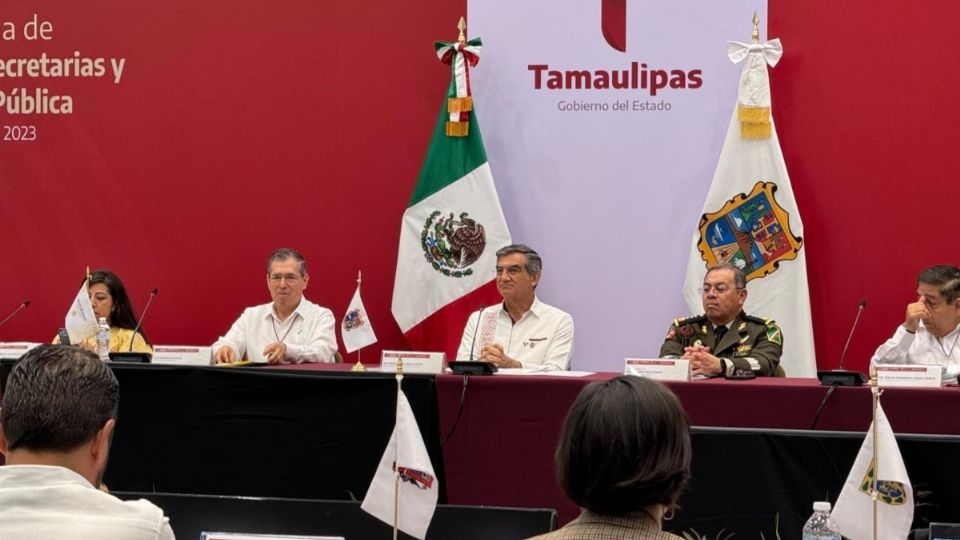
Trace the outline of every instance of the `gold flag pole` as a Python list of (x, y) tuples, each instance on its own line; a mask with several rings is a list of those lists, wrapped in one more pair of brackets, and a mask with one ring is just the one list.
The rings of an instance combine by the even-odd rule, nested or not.
[(877, 540), (878, 536), (878, 495), (877, 486), (879, 473), (878, 450), (878, 435), (877, 414), (880, 394), (880, 390), (878, 386), (878, 379), (876, 367), (872, 365), (870, 377), (872, 397), (872, 421), (873, 433), (872, 437), (873, 467), (873, 475), (871, 476), (870, 493), (872, 500), (872, 510), (873, 540)]
[[(356, 365), (352, 366), (351, 371), (356, 372), (365, 372), (366, 370), (365, 366), (361, 363), (360, 356), (361, 349), (357, 349), (357, 360)], [(358, 270), (357, 282), (357, 286), (358, 294), (361, 286), (362, 274), (360, 270)]]
[[(400, 484), (400, 478), (397, 461), (397, 456), (395, 453), (394, 465), (395, 487), (394, 511), (393, 540), (398, 540), (399, 506), (399, 502), (400, 494), (399, 490)], [(399, 393), (403, 391), (401, 387), (403, 376), (403, 363), (402, 356), (399, 356), (397, 362), (396, 378), (398, 385), (398, 407), (400, 397)]]
[(754, 43), (759, 43), (760, 35), (759, 29), (760, 19), (757, 12), (755, 11), (752, 18), (753, 28), (751, 36)]

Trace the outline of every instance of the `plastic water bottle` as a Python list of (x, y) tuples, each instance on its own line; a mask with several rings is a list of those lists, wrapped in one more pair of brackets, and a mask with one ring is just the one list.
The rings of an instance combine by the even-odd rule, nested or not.
[(110, 328), (104, 317), (100, 317), (98, 324), (99, 329), (96, 338), (96, 353), (103, 362), (109, 360), (110, 334)]
[(803, 527), (802, 540), (843, 540), (837, 524), (830, 514), (831, 507), (830, 502), (813, 502), (813, 508), (814, 512)]

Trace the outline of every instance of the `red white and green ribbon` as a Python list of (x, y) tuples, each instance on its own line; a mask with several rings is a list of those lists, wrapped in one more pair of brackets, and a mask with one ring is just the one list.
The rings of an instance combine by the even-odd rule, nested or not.
[(451, 66), (451, 84), (448, 90), (448, 108), (449, 120), (447, 126), (447, 134), (451, 136), (466, 136), (468, 128), (469, 112), (472, 108), (472, 94), (470, 84), (470, 68), (478, 65), (482, 42), (480, 38), (475, 38), (465, 42), (436, 42), (435, 47), (438, 57), (442, 62)]

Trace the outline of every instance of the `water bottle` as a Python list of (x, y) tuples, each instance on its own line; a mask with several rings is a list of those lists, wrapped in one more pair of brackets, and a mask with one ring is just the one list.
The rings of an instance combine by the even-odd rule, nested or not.
[(109, 360), (110, 336), (110, 328), (104, 317), (100, 317), (98, 324), (99, 329), (96, 336), (96, 353), (103, 362)]
[(802, 536), (802, 540), (843, 540), (839, 528), (839, 527), (830, 514), (831, 507), (830, 502), (820, 502), (813, 503), (813, 508), (814, 512), (803, 527)]

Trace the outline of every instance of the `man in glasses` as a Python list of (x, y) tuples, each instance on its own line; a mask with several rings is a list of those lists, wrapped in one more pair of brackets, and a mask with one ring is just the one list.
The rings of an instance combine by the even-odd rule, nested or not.
[(719, 376), (782, 376), (783, 372), (779, 365), (782, 349), (782, 332), (774, 322), (751, 316), (743, 313), (743, 306), (747, 298), (746, 281), (744, 274), (736, 265), (726, 263), (711, 267), (705, 275), (701, 292), (704, 314), (675, 320), (669, 330), (660, 351), (660, 357), (690, 359), (692, 375)]
[(215, 363), (232, 363), (245, 359), (254, 362), (282, 363), (333, 362), (337, 351), (333, 313), (328, 309), (314, 304), (303, 297), (309, 278), (303, 256), (294, 249), (282, 248), (275, 251), (268, 260), (266, 281), (273, 302), (246, 309), (226, 334), (213, 344), (212, 352)]

